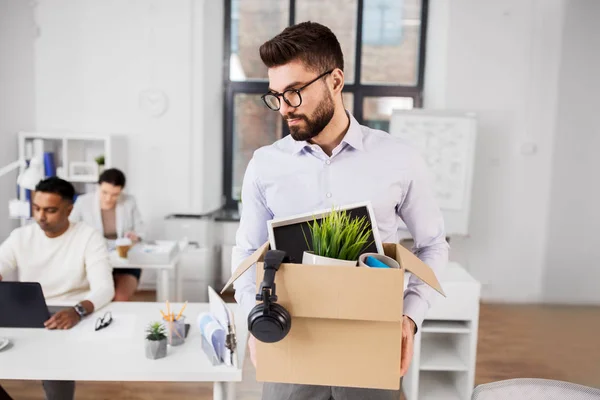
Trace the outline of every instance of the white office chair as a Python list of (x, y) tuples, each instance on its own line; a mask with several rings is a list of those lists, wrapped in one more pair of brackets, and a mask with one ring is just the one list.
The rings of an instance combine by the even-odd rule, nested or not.
[(554, 380), (527, 378), (520, 378), (518, 379), (512, 379), (480, 385), (475, 388), (472, 395), (472, 400), (595, 400), (600, 399), (600, 389), (593, 388), (567, 382)]

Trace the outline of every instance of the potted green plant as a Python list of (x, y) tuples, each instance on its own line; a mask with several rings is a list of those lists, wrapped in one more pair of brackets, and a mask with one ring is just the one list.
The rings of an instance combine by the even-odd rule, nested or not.
[(373, 242), (368, 242), (372, 232), (371, 226), (366, 217), (354, 218), (345, 210), (333, 209), (319, 221), (315, 218), (308, 225), (310, 233), (310, 241), (302, 228), (306, 243), (309, 249), (303, 253), (302, 264), (323, 265), (339, 265), (356, 266), (360, 254)]
[(150, 359), (158, 359), (166, 357), (167, 347), (167, 342), (166, 329), (164, 325), (159, 322), (152, 322), (146, 330), (146, 344), (145, 348), (146, 352), (146, 357)]
[(98, 169), (100, 175), (104, 170), (105, 166), (105, 156), (103, 155), (101, 155), (95, 158), (95, 161), (98, 165)]

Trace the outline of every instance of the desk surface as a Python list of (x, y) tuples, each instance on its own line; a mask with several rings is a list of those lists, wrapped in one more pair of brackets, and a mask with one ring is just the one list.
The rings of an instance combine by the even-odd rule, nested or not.
[(128, 259), (119, 257), (115, 249), (109, 253), (109, 260), (113, 268), (130, 268), (153, 269), (160, 269), (158, 270), (167, 269), (174, 269), (177, 263), (178, 258), (179, 254), (172, 259), (169, 263), (165, 264), (139, 264), (131, 263)]
[[(0, 337), (8, 337), (12, 345), (0, 351), (0, 379), (102, 381), (138, 381), (237, 382), (242, 380), (242, 368), (246, 349), (247, 325), (243, 319), (236, 315), (236, 321), (238, 349), (238, 367), (212, 366), (201, 347), (202, 338), (196, 323), (197, 314), (208, 310), (208, 304), (198, 303), (189, 303), (184, 312), (191, 327), (185, 343), (177, 347), (168, 346), (167, 357), (157, 360), (147, 359), (145, 355), (145, 329), (149, 322), (160, 320), (159, 309), (165, 309), (165, 303), (135, 303), (113, 302), (92, 315), (70, 330), (62, 331), (50, 331), (42, 329), (14, 329), (0, 328)], [(107, 311), (111, 311), (114, 319), (109, 327), (98, 332), (94, 331), (95, 320)], [(182, 304), (174, 303), (170, 309), (179, 310)], [(235, 313), (237, 304), (228, 304)]]

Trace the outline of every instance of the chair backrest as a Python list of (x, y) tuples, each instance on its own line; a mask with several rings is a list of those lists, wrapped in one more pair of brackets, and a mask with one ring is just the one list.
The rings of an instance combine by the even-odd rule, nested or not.
[(600, 399), (600, 389), (598, 389), (562, 381), (530, 378), (519, 378), (479, 385), (475, 388), (472, 395), (472, 400), (595, 400)]

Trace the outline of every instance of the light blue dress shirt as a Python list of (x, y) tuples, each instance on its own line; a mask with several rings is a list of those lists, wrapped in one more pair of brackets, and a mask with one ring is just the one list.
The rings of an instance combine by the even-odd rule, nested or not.
[[(268, 240), (267, 220), (365, 201), (371, 201), (382, 242), (398, 243), (397, 232), (403, 221), (414, 239), (413, 252), (434, 271), (439, 280), (440, 272), (447, 265), (448, 251), (442, 214), (435, 201), (426, 166), (419, 153), (404, 140), (359, 124), (349, 113), (350, 126), (342, 141), (333, 151), (330, 158), (318, 145), (296, 141), (289, 135), (268, 146), (262, 147), (255, 152), (246, 170), (242, 187), (243, 210), (232, 256), (232, 271), (236, 270), (240, 263)], [(432, 300), (439, 294), (411, 274), (404, 296), (404, 314), (408, 316), (420, 327)], [(254, 265), (234, 282), (235, 298), (246, 315), (256, 303), (256, 269)]]

